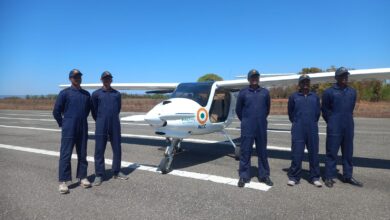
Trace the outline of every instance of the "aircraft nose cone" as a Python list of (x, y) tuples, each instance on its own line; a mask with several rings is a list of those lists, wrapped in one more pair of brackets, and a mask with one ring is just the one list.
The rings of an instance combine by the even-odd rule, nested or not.
[(164, 125), (165, 121), (160, 119), (159, 115), (154, 113), (150, 113), (150, 111), (145, 117), (145, 121), (147, 122), (154, 127), (160, 127)]
[(199, 109), (198, 105), (195, 101), (187, 99), (181, 98), (173, 98), (175, 99), (166, 100), (157, 105), (151, 110), (147, 113), (144, 119), (152, 126), (157, 128), (158, 127), (162, 127), (167, 125), (168, 121), (173, 120), (173, 121), (182, 119), (184, 117), (195, 117), (194, 109)]

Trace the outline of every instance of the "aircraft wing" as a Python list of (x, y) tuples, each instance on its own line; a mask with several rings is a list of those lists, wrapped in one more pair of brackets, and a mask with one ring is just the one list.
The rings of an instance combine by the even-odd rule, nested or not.
[[(179, 83), (112, 83), (111, 85), (114, 89), (121, 90), (137, 90), (150, 91), (158, 93), (172, 92), (176, 88)], [(375, 69), (370, 69), (350, 70), (350, 75), (349, 79), (352, 80), (377, 79), (378, 80), (390, 79), (390, 68), (379, 68)], [(264, 87), (273, 87), (280, 86), (297, 85), (300, 74), (278, 75), (264, 77), (260, 77), (260, 85)], [(240, 89), (246, 87), (248, 83), (247, 79), (238, 79), (236, 80), (216, 81), (217, 87), (231, 89), (235, 90)], [(330, 82), (335, 82), (334, 76), (334, 72), (323, 72), (321, 73), (314, 73), (308, 74), (311, 78), (311, 84), (319, 83)], [(85, 89), (98, 89), (102, 87), (102, 83), (96, 83), (94, 84), (82, 84), (81, 87)], [(70, 86), (70, 83), (65, 85), (60, 85), (61, 88), (65, 88)]]
[[(112, 83), (111, 85), (114, 89), (119, 90), (142, 90), (146, 91), (155, 90), (162, 90), (160, 91), (167, 90), (174, 90), (177, 86), (180, 83)], [(82, 89), (98, 89), (102, 87), (102, 83), (96, 83), (94, 84), (81, 84)], [(66, 84), (64, 85), (60, 85), (61, 88), (65, 88), (70, 87), (70, 84)]]
[[(375, 69), (350, 70), (349, 80), (377, 79), (378, 80), (390, 79), (390, 68), (379, 68)], [(293, 75), (283, 75), (264, 77), (260, 77), (260, 85), (264, 87), (272, 87), (281, 86), (296, 85), (300, 76), (298, 73)], [(247, 79), (237, 79), (239, 80), (234, 80), (220, 81), (216, 82), (218, 87), (230, 89), (240, 89), (249, 85)], [(311, 84), (329, 82), (335, 82), (334, 72), (324, 72), (320, 73), (314, 73), (308, 74), (311, 79)]]

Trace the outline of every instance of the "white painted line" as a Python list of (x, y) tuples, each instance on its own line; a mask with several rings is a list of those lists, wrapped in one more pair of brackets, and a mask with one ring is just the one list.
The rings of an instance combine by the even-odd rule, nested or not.
[[(7, 117), (0, 117), (0, 119), (14, 120), (18, 120), (35, 121), (47, 121), (54, 122), (57, 120), (51, 119), (47, 119), (31, 118), (23, 118)], [(127, 125), (144, 126), (150, 126), (149, 124), (133, 123), (125, 123), (121, 122), (121, 125)], [(88, 123), (93, 124), (95, 124), (95, 121), (91, 120), (89, 121), (88, 122)]]
[[(291, 148), (283, 147), (273, 146), (269, 146), (268, 144), (267, 148), (268, 150), (272, 150), (287, 151), (291, 151)], [(308, 153), (307, 149), (305, 147), (304, 152)], [(255, 147), (255, 145), (252, 146)]]
[[(277, 126), (287, 126), (291, 127), (291, 123), (289, 124), (270, 124), (268, 125)], [(325, 128), (326, 128), (326, 126), (318, 125), (318, 127)]]
[[(231, 145), (231, 143), (227, 141), (206, 140), (200, 139), (193, 139), (189, 138), (182, 141), (186, 142), (206, 144), (218, 144)], [(132, 134), (122, 134), (121, 137), (136, 138), (150, 139), (157, 140), (166, 140), (166, 138), (165, 137), (157, 136), (144, 135)], [(50, 131), (57, 132), (61, 132), (61, 129), (52, 129), (46, 128), (28, 127), (14, 126), (4, 125), (0, 125), (0, 127), (9, 128), (24, 129), (33, 130)], [(291, 151), (291, 148), (284, 147), (272, 146), (268, 145), (267, 148), (269, 150), (290, 151)], [(88, 134), (94, 135), (94, 132), (90, 131), (89, 130)], [(306, 149), (305, 152), (307, 152)]]
[[(226, 185), (233, 185), (237, 187), (238, 179), (231, 178), (213, 175), (193, 172), (186, 171), (180, 170), (173, 170), (168, 174), (170, 175), (200, 180), (223, 184)], [(0, 148), (19, 151), (32, 153), (46, 155), (59, 157), (59, 152), (39, 149), (26, 147), (17, 146), (0, 144)], [(136, 170), (141, 170), (156, 173), (160, 173), (156, 167), (143, 165), (131, 162), (122, 161), (122, 167), (130, 167)], [(271, 187), (264, 184), (264, 183), (252, 182), (245, 185), (245, 188), (249, 188), (264, 191), (268, 191)], [(109, 159), (105, 159), (105, 164), (112, 165), (112, 160)], [(87, 156), (87, 161), (94, 162), (94, 158), (91, 156)], [(77, 155), (72, 153), (72, 159), (77, 159)]]
[(121, 125), (129, 125), (144, 126), (151, 126), (149, 124), (135, 123), (129, 123), (121, 122)]
[[(24, 118), (6, 117), (0, 117), (0, 119), (14, 120), (18, 120), (35, 121), (44, 121), (55, 122), (55, 120), (53, 119), (47, 119), (29, 118)], [(139, 123), (125, 123), (121, 122), (121, 125), (125, 125), (144, 126), (150, 126), (149, 124)], [(269, 132), (284, 133), (290, 133), (290, 131), (286, 131), (272, 130), (268, 129), (267, 131)], [(270, 124), (268, 125), (281, 126), (291, 126), (291, 124)], [(225, 128), (228, 130), (235, 130), (240, 131), (240, 129), (238, 128)], [(88, 121), (89, 124), (95, 124), (95, 121)], [(325, 133), (318, 133), (321, 135), (325, 135)], [(325, 126), (318, 126), (321, 127), (327, 127)]]
[(9, 128), (25, 129), (31, 130), (35, 130), (50, 131), (61, 132), (61, 129), (54, 129), (44, 128), (30, 127), (14, 126), (4, 125), (0, 125), (0, 127)]
[[(53, 114), (51, 113), (44, 113), (30, 114), (26, 113), (28, 114), (16, 113), (9, 113), (1, 112), (1, 109), (0, 111), (0, 115), (4, 115), (21, 116), (44, 116), (53, 117)], [(120, 112), (120, 117), (132, 116), (131, 115), (133, 114), (121, 113)], [(142, 114), (147, 114), (145, 113), (139, 113)], [(135, 113), (136, 115), (138, 114), (136, 113)]]
[[(291, 122), (288, 120), (275, 120), (277, 121), (272, 120), (268, 120), (270, 126), (271, 125), (291, 125)], [(242, 122), (238, 121), (233, 121), (232, 124), (239, 124)], [(317, 123), (321, 124), (325, 124), (325, 122), (324, 121), (320, 121)], [(283, 123), (281, 122), (287, 122), (285, 123), (281, 124)], [(275, 123), (272, 123), (273, 122)]]
[[(267, 121), (271, 123), (272, 122), (279, 122), (277, 123), (285, 122), (290, 123), (290, 121), (288, 120), (277, 120), (267, 119)], [(239, 119), (238, 121), (233, 121), (232, 123), (240, 124), (240, 123)]]
[[(23, 118), (7, 117), (0, 117), (0, 119), (15, 120), (19, 120), (34, 121), (43, 121), (56, 122), (56, 120), (54, 119), (47, 119), (31, 118)], [(95, 124), (95, 121), (91, 120), (92, 121), (88, 121), (88, 123), (93, 124)]]
[[(31, 118), (23, 118), (7, 117), (0, 117), (0, 119), (14, 120), (18, 120), (35, 121), (47, 121), (54, 122), (57, 120), (51, 119), (47, 119)], [(143, 124), (137, 123), (139, 124), (133, 123), (120, 123), (123, 125), (128, 125), (145, 126), (150, 126), (147, 124)], [(91, 120), (89, 121), (88, 122), (88, 123), (93, 124), (95, 124), (95, 121)]]
[[(157, 136), (146, 135), (130, 134), (124, 134), (122, 133), (121, 135), (122, 137), (135, 138), (153, 139), (156, 140), (166, 140), (166, 138), (165, 137)], [(94, 132), (89, 132), (90, 134), (94, 134)]]
[(51, 116), (52, 118), (52, 114), (43, 114), (45, 113), (39, 114), (22, 114), (8, 113), (4, 113), (0, 112), (1, 115), (5, 115), (16, 116)]
[[(283, 130), (278, 130), (268, 129), (267, 132), (276, 133), (289, 133), (292, 131), (287, 130), (289, 131)], [(228, 128), (230, 127), (224, 129), (229, 130), (240, 131), (240, 128)], [(326, 133), (320, 132), (317, 134), (322, 135), (326, 135)]]
[(29, 118), (18, 118), (4, 117), (0, 117), (0, 119), (7, 119), (16, 120), (14, 119), (19, 120), (34, 121), (56, 121), (53, 119), (45, 119)]

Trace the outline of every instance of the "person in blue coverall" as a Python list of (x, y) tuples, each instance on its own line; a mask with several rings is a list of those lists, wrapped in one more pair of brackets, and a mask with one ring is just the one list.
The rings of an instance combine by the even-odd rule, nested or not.
[(299, 78), (299, 91), (294, 93), (289, 97), (288, 104), (288, 113), (289, 119), (292, 124), (291, 133), (291, 140), (292, 144), (291, 149), (292, 156), (291, 157), (292, 161), (287, 175), (289, 179), (287, 184), (292, 187), (300, 182), (302, 167), (302, 162), (304, 154), (305, 144), (308, 150), (310, 171), (310, 182), (316, 186), (321, 188), (322, 184), (319, 180), (320, 178), (320, 171), (318, 154), (319, 148), (318, 121), (321, 113), (319, 97), (314, 93), (310, 91), (310, 77), (307, 75), (301, 75)]
[(241, 147), (239, 167), (239, 176), (238, 187), (244, 187), (245, 183), (249, 183), (251, 178), (250, 169), (251, 165), (250, 160), (254, 142), (256, 143), (256, 150), (258, 158), (258, 175), (259, 181), (271, 186), (274, 185), (273, 184), (270, 178), (270, 170), (268, 162), (267, 149), (267, 120), (270, 110), (270, 96), (268, 90), (259, 86), (260, 73), (254, 69), (249, 71), (248, 76), (249, 86), (240, 91), (237, 99), (236, 108), (236, 113), (241, 123)]
[(346, 68), (340, 67), (335, 71), (336, 84), (324, 91), (322, 98), (322, 114), (324, 119), (327, 124), (326, 151), (325, 174), (325, 185), (328, 187), (333, 187), (335, 177), (337, 172), (336, 168), (337, 162), (337, 155), (341, 145), (343, 172), (343, 182), (360, 187), (364, 185), (352, 177), (353, 165), (352, 161), (353, 153), (353, 148), (354, 126), (353, 113), (356, 101), (356, 90), (348, 86), (348, 77), (350, 74)]
[(96, 176), (94, 182), (95, 186), (101, 185), (105, 175), (105, 160), (104, 155), (106, 147), (107, 141), (110, 140), (113, 154), (112, 167), (113, 174), (115, 179), (119, 179), (126, 180), (128, 177), (120, 171), (121, 165), (121, 130), (119, 114), (121, 110), (121, 94), (116, 90), (111, 87), (113, 75), (108, 71), (104, 71), (101, 76), (101, 80), (103, 84), (102, 88), (97, 90), (92, 93), (92, 107), (91, 111), (93, 117), (96, 122), (95, 139), (95, 152), (94, 156), (95, 164), (95, 172)]
[(80, 181), (80, 185), (86, 188), (90, 187), (91, 185), (87, 178), (87, 168), (88, 164), (86, 159), (87, 153), (88, 127), (87, 118), (90, 111), (90, 93), (80, 87), (82, 74), (78, 69), (72, 69), (69, 74), (69, 79), (71, 83), (71, 87), (62, 90), (57, 97), (53, 111), (53, 115), (58, 124), (58, 126), (62, 128), (62, 132), (60, 153), (59, 166), (59, 180), (60, 184), (59, 189), (60, 193), (64, 194), (69, 192), (66, 182), (72, 180), (71, 171), (71, 158), (74, 145), (76, 145), (77, 159), (78, 157), (77, 168), (77, 172), (76, 176)]

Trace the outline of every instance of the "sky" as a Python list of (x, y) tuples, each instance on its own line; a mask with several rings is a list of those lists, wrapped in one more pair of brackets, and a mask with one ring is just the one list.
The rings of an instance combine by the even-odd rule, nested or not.
[(262, 73), (295, 73), (306, 67), (317, 67), (325, 69), (333, 65), (337, 67), (344, 66), (357, 69), (390, 67), (390, 0), (334, 0), (324, 1), (302, 0), (293, 1), (269, 0), (144, 0), (85, 0), (81, 1), (67, 0), (0, 0), (0, 95), (36, 95), (55, 94), (60, 91), (59, 84), (68, 83), (68, 74), (71, 69), (78, 68), (83, 74), (83, 83), (99, 83), (101, 73), (108, 69), (114, 76), (113, 81), (122, 83), (139, 82), (193, 82), (206, 73), (215, 73), (227, 80), (234, 79), (238, 75), (244, 75), (254, 67)]

